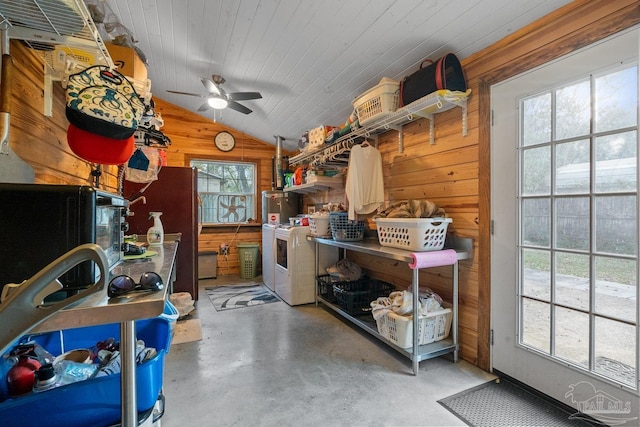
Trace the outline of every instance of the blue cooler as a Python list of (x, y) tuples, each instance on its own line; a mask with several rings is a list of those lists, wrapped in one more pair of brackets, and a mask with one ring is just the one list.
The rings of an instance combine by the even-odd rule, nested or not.
[[(13, 427), (32, 426), (36, 427), (47, 426), (67, 427), (72, 426), (107, 426), (120, 423), (121, 415), (120, 373), (61, 386), (45, 391), (8, 399), (0, 403), (0, 424)], [(171, 320), (161, 316), (156, 318), (140, 320), (136, 321), (136, 339), (144, 340), (146, 347), (154, 347), (157, 351), (157, 356), (136, 366), (137, 400), (138, 412), (151, 410), (160, 396), (162, 386), (165, 356), (169, 350), (171, 339), (170, 328)], [(119, 341), (120, 333), (120, 323), (62, 330), (41, 334), (24, 336), (25, 340), (32, 339), (55, 356), (71, 349), (92, 348), (99, 342), (111, 337)]]

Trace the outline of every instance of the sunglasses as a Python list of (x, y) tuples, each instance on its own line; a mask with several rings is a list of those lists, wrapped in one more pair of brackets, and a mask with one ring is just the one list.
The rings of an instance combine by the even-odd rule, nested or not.
[(158, 291), (164, 288), (163, 282), (160, 276), (154, 272), (144, 272), (137, 284), (131, 277), (125, 275), (120, 275), (111, 279), (108, 286), (108, 297), (115, 297), (123, 295), (136, 290)]

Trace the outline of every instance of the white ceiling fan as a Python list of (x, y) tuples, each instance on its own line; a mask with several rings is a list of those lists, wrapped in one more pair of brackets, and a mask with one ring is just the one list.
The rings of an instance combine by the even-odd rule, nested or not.
[(209, 109), (224, 109), (228, 107), (234, 110), (248, 115), (252, 110), (237, 102), (246, 100), (261, 99), (262, 97), (259, 92), (227, 92), (220, 86), (225, 83), (225, 79), (219, 75), (212, 75), (211, 79), (200, 77), (201, 82), (208, 91), (208, 95), (202, 95), (185, 92), (168, 90), (167, 92), (204, 98), (206, 98), (206, 102), (199, 107), (197, 111), (205, 111)]

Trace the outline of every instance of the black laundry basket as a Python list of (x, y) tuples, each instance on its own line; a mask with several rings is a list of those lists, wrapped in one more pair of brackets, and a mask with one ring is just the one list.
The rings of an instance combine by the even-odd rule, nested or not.
[(334, 283), (333, 290), (337, 303), (340, 307), (348, 313), (355, 316), (360, 315), (365, 315), (371, 313), (371, 308), (370, 303), (381, 296), (388, 296), (394, 288), (392, 284), (378, 280), (364, 278), (356, 281), (342, 282)]

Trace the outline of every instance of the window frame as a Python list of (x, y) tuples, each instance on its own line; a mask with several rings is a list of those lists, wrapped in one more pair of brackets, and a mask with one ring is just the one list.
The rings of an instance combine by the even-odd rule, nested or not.
[(251, 165), (254, 171), (253, 202), (253, 212), (247, 212), (245, 221), (223, 222), (203, 222), (203, 207), (202, 196), (198, 188), (199, 210), (199, 219), (203, 227), (219, 227), (239, 225), (256, 222), (258, 214), (260, 210), (260, 179), (261, 175), (260, 170), (260, 163), (257, 159), (235, 158), (221, 158), (214, 156), (199, 155), (197, 156), (187, 156), (187, 160), (190, 167), (195, 167), (194, 162), (224, 163), (233, 164), (244, 164)]
[[(640, 191), (637, 179), (634, 191), (604, 191), (595, 188), (596, 170), (598, 159), (595, 154), (598, 139), (604, 136), (632, 131), (636, 133), (636, 144), (638, 144), (640, 124), (636, 121), (635, 125), (612, 130), (596, 131), (594, 124), (595, 112), (591, 109), (590, 128), (586, 135), (577, 135), (562, 139), (556, 136), (556, 126), (554, 120), (557, 106), (554, 98), (560, 89), (581, 81), (583, 77), (574, 79), (561, 85), (553, 86), (535, 93), (530, 93), (518, 100), (519, 119), (518, 144), (519, 181), (518, 190), (518, 223), (519, 237), (517, 309), (518, 346), (543, 355), (561, 363), (567, 363), (590, 375), (638, 393), (638, 343), (635, 343), (635, 382), (631, 384), (624, 382), (598, 371), (595, 366), (596, 348), (596, 322), (604, 319), (627, 325), (635, 329), (638, 337), (638, 307), (634, 319), (623, 319), (601, 312), (595, 305), (597, 276), (594, 265), (597, 259), (604, 256), (608, 258), (634, 261), (638, 270), (639, 254), (622, 254), (599, 251), (596, 247), (594, 205), (599, 197), (603, 197), (633, 195), (636, 199), (636, 209), (639, 204)], [(555, 257), (563, 254), (584, 255), (589, 257), (589, 307), (581, 308), (573, 305), (567, 306), (556, 298), (555, 277), (556, 272)], [(585, 250), (559, 247), (557, 243), (555, 210), (557, 201), (577, 197), (587, 197), (590, 201), (589, 236), (589, 247)], [(589, 191), (561, 193), (556, 187), (557, 171), (555, 165), (557, 148), (563, 144), (579, 141), (583, 139), (588, 140), (590, 149), (589, 168)], [(564, 309), (585, 314), (589, 317), (588, 334), (588, 358), (587, 365), (578, 365), (575, 361), (565, 358), (556, 351), (556, 339), (554, 327), (557, 316), (556, 311)], [(526, 144), (523, 133), (524, 101), (549, 93), (552, 99), (549, 140)], [(548, 198), (551, 212), (549, 216), (550, 225), (548, 230), (550, 241), (546, 244), (532, 244), (525, 242), (522, 229), (524, 222), (523, 215), (525, 202)], [(523, 251), (539, 251), (549, 253), (550, 275), (548, 279), (550, 287), (549, 295), (538, 298), (525, 290)], [(527, 153), (545, 147), (549, 147), (550, 175), (548, 192), (539, 193), (531, 192), (526, 194), (523, 172), (525, 168), (524, 160)], [(524, 341), (525, 327), (523, 316), (524, 305), (527, 301), (549, 305), (549, 336), (548, 349)], [(637, 60), (626, 64), (608, 68), (597, 73), (590, 74), (588, 78), (592, 87), (590, 99), (593, 105), (595, 95), (593, 89), (597, 78), (623, 69), (639, 66)], [(636, 151), (636, 176), (639, 175), (640, 154)], [(636, 210), (636, 225), (640, 212)], [(639, 284), (636, 271), (636, 289)]]

